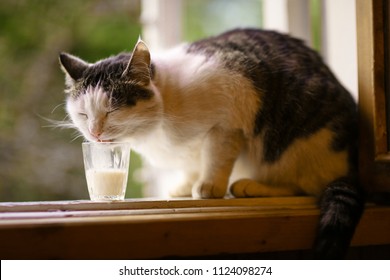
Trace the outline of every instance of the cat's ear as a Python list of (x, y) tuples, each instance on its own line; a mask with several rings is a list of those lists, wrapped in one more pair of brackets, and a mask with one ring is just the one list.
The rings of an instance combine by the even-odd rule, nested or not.
[(69, 54), (65, 53), (61, 53), (59, 56), (59, 60), (61, 65), (62, 70), (64, 71), (67, 76), (67, 81), (72, 82), (76, 81), (82, 77), (83, 73), (89, 66), (89, 64), (81, 59)]
[(150, 65), (151, 61), (150, 54), (149, 50), (145, 43), (140, 39), (139, 39), (134, 49), (131, 57), (127, 66), (122, 75), (122, 77), (128, 78), (133, 80), (143, 86), (149, 85), (151, 78), (150, 70), (151, 71)]

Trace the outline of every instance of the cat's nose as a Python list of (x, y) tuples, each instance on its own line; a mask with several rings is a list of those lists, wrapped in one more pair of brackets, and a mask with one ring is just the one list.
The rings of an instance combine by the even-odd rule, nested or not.
[(90, 134), (94, 137), (97, 138), (99, 138), (102, 134), (102, 130), (94, 128), (90, 128), (92, 129), (89, 129)]
[(104, 130), (104, 126), (103, 122), (105, 122), (101, 119), (96, 118), (96, 119), (91, 120), (91, 121), (88, 126), (89, 131), (91, 135), (97, 139), (99, 139), (102, 134), (103, 134)]
[(95, 138), (99, 138), (101, 136), (102, 132), (98, 131), (97, 132), (91, 131), (91, 133), (90, 131), (91, 135), (95, 137)]

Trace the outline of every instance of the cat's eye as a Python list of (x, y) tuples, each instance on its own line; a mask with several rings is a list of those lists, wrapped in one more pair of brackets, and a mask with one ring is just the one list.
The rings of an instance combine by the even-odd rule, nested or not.
[(84, 113), (79, 113), (79, 115), (87, 119), (88, 119), (88, 115)]

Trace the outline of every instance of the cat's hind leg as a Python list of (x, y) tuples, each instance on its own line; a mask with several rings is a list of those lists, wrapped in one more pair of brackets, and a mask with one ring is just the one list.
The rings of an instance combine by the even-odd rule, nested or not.
[(264, 184), (251, 179), (240, 179), (232, 184), (230, 190), (233, 196), (238, 197), (264, 197), (287, 196), (293, 196), (297, 194), (295, 190), (290, 186), (273, 186)]

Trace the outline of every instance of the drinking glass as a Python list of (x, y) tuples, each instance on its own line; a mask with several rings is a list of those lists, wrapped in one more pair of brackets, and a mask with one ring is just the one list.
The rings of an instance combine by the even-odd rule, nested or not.
[(117, 201), (124, 200), (128, 177), (128, 173), (130, 158), (130, 147), (129, 143), (111, 142), (83, 142), (82, 147), (85, 171), (88, 189), (91, 201)]

